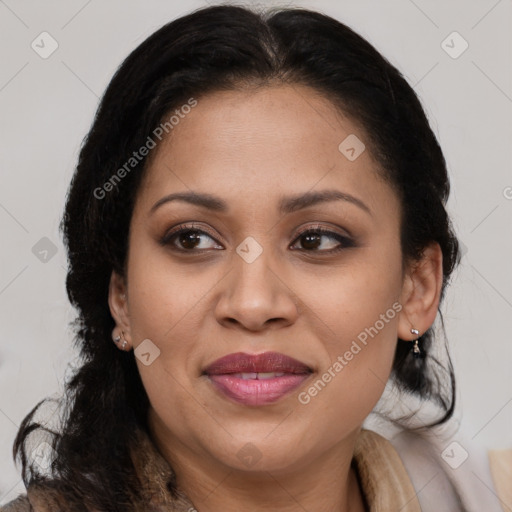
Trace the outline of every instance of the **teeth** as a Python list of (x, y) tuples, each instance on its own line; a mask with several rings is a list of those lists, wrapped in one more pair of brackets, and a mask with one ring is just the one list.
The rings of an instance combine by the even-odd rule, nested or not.
[(239, 373), (241, 374), (236, 374), (236, 376), (243, 379), (243, 380), (256, 379), (258, 374), (256, 373)]
[(276, 372), (267, 372), (265, 373), (258, 373), (258, 380), (262, 380), (269, 379), (282, 376), (284, 375), (284, 373)]
[(283, 376), (286, 374), (283, 372), (261, 372), (259, 373), (251, 372), (249, 373), (239, 373), (233, 374), (233, 376), (246, 380), (255, 379), (262, 380), (274, 378)]

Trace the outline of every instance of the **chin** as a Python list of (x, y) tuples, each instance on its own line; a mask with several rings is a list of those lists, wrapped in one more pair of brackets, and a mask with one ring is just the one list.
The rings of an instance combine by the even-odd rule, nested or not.
[[(272, 439), (266, 439), (260, 428), (258, 435), (251, 436), (246, 434), (238, 437), (234, 435), (230, 440), (228, 444), (224, 446), (216, 453), (212, 453), (212, 456), (217, 458), (227, 466), (235, 470), (239, 471), (259, 473), (260, 472), (285, 472), (290, 468), (296, 468), (299, 461), (300, 455), (297, 451), (297, 446), (305, 447), (300, 442), (294, 442), (293, 438), (287, 438), (285, 443), (278, 438)], [(211, 440), (209, 448), (211, 449)]]

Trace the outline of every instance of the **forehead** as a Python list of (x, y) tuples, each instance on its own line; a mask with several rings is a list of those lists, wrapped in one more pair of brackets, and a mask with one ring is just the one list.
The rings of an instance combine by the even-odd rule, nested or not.
[[(335, 187), (348, 193), (365, 198), (365, 202), (376, 205), (385, 201), (393, 201), (393, 193), (379, 176), (379, 167), (365, 144), (366, 134), (357, 122), (345, 116), (327, 99), (309, 87), (297, 85), (263, 86), (257, 89), (215, 92), (198, 99), (196, 107), (187, 110), (157, 148), (148, 167), (140, 200), (147, 204), (172, 191), (192, 190), (212, 193), (241, 203), (258, 198), (267, 204), (271, 197), (286, 191), (290, 194)], [(347, 148), (354, 151), (346, 153)]]

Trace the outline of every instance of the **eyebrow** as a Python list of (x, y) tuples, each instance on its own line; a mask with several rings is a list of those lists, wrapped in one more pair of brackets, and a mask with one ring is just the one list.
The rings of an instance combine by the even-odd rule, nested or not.
[[(322, 203), (341, 200), (354, 204), (371, 216), (372, 213), (370, 209), (364, 202), (352, 195), (333, 189), (329, 190), (317, 191), (311, 191), (303, 194), (281, 197), (278, 204), (278, 209), (281, 214), (287, 214), (312, 206)], [(166, 203), (173, 201), (181, 201), (206, 208), (215, 212), (226, 213), (229, 209), (227, 203), (222, 199), (218, 197), (207, 193), (189, 192), (183, 192), (179, 193), (173, 193), (163, 197), (154, 204), (151, 208), (149, 214), (151, 214), (161, 206)]]

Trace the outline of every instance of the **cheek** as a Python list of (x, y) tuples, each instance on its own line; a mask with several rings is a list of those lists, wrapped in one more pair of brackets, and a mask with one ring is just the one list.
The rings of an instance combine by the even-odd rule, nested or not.
[[(387, 345), (396, 341), (396, 324), (401, 306), (398, 302), (401, 290), (402, 280), (399, 254), (380, 255), (376, 257), (373, 250), (368, 249), (353, 255), (344, 265), (314, 272), (293, 283), (294, 290), (300, 290), (301, 301), (313, 312), (317, 323), (323, 334), (322, 342), (331, 359), (347, 351), (352, 340), (358, 339), (364, 343), (366, 338), (376, 340), (367, 352), (386, 350)], [(307, 308), (303, 314), (307, 315)]]
[(174, 261), (165, 250), (146, 240), (141, 236), (142, 241), (130, 256), (128, 277), (129, 289), (129, 303), (130, 323), (135, 341), (150, 338), (165, 343), (184, 323), (190, 325), (199, 314), (202, 302), (219, 278), (206, 268), (199, 265), (181, 264)]
[[(345, 421), (350, 417), (351, 421), (362, 422), (371, 411), (381, 396), (391, 371), (397, 339), (397, 323), (402, 306), (398, 300), (401, 288), (401, 271), (399, 255), (382, 254), (380, 260), (361, 258), (358, 262), (330, 274), (329, 279), (317, 279), (315, 288), (312, 281), (309, 289), (317, 292), (308, 293), (308, 304), (321, 321), (315, 321), (322, 337), (322, 347), (324, 351), (323, 363), (319, 377), (298, 401), (318, 409), (317, 414), (326, 409), (338, 421)], [(322, 282), (322, 288), (317, 287)]]
[(191, 386), (191, 380), (197, 371), (198, 348), (194, 341), (197, 337), (197, 329), (205, 315), (201, 311), (201, 300), (212, 286), (209, 279), (202, 276), (196, 271), (170, 263), (170, 259), (159, 254), (159, 249), (145, 249), (139, 246), (132, 254), (129, 264), (128, 284), (130, 326), (135, 351), (144, 340), (150, 339), (149, 351), (158, 354), (149, 365), (144, 364), (144, 358), (135, 357), (140, 375), (149, 398), (155, 409), (162, 411), (170, 410), (177, 411), (187, 402), (187, 391)]
[(299, 407), (304, 409), (303, 414), (314, 422), (318, 421), (318, 428), (323, 430), (321, 444), (327, 448), (363, 423), (380, 399), (391, 371), (396, 342), (396, 321), (392, 320), (376, 334), (372, 328), (368, 329), (369, 334), (363, 329), (363, 336), (357, 337), (340, 338), (337, 345), (332, 344), (328, 355), (330, 362), (322, 368), (308, 386), (298, 396)]

